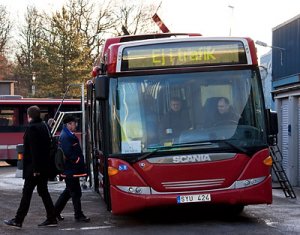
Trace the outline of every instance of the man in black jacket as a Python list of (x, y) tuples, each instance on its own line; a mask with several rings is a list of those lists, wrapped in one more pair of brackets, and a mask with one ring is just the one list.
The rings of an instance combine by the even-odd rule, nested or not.
[(39, 226), (57, 226), (57, 221), (55, 216), (55, 212), (53, 202), (48, 191), (48, 169), (50, 158), (50, 141), (46, 125), (40, 117), (40, 109), (36, 106), (30, 106), (27, 111), (27, 116), (29, 124), (26, 130), (23, 138), (24, 140), (23, 174), (24, 184), (22, 198), (18, 209), (15, 218), (8, 220), (4, 220), (5, 225), (21, 228), (25, 217), (27, 214), (29, 209), (32, 196), (35, 187), (37, 187), (37, 191), (42, 200), (46, 210), (47, 218), (43, 223), (39, 224)]

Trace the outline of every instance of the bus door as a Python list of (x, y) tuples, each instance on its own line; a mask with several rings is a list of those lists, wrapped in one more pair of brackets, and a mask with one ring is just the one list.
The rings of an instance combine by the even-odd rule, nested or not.
[[(110, 127), (109, 116), (109, 109), (113, 108), (108, 106), (112, 98), (108, 99), (108, 97), (102, 98), (97, 97), (96, 90), (105, 85), (102, 84), (98, 88), (95, 84), (95, 89), (91, 86), (87, 89), (91, 90), (88, 93), (92, 92), (93, 94), (89, 96), (89, 100), (86, 102), (93, 104), (90, 106), (91, 110), (89, 120), (91, 120), (91, 128), (94, 135), (90, 137), (94, 140), (93, 146), (93, 150), (94, 168), (99, 166), (99, 169), (96, 175), (99, 183), (95, 183), (95, 187), (99, 186), (99, 193), (104, 199), (107, 205), (107, 210), (111, 211), (110, 194), (110, 187), (108, 173), (108, 157), (111, 150), (111, 145), (114, 145), (114, 140), (110, 141), (109, 135), (109, 128), (112, 128), (112, 132), (114, 127)], [(111, 93), (115, 94), (118, 92), (110, 88)], [(105, 80), (102, 78), (99, 78), (100, 81)], [(105, 79), (106, 80), (108, 83), (108, 79)]]

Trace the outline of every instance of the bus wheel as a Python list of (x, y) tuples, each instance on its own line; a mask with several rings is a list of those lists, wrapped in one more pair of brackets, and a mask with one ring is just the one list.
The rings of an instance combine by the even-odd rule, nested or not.
[(6, 160), (6, 163), (12, 166), (17, 166), (17, 160)]

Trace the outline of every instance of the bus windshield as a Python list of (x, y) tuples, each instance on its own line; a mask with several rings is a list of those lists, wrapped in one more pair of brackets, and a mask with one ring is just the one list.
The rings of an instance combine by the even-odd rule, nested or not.
[(263, 99), (259, 87), (259, 78), (256, 70), (248, 69), (239, 70), (219, 71), (184, 73), (136, 76), (119, 77), (111, 80), (110, 113), (111, 117), (112, 149), (112, 154), (129, 154), (151, 152), (165, 146), (188, 147), (211, 148), (222, 147), (237, 150), (266, 145), (266, 128), (264, 124), (264, 118)]

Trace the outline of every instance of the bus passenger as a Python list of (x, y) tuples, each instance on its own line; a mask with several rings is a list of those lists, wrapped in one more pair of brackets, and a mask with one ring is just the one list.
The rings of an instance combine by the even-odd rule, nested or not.
[(79, 140), (74, 133), (77, 127), (77, 119), (73, 116), (66, 116), (63, 121), (64, 125), (61, 133), (59, 139), (59, 145), (62, 149), (64, 153), (66, 160), (64, 168), (64, 172), (60, 176), (65, 179), (66, 187), (62, 193), (59, 197), (55, 204), (55, 209), (57, 217), (60, 221), (64, 219), (60, 214), (65, 207), (69, 199), (72, 198), (72, 204), (73, 202), (75, 220), (78, 222), (89, 222), (90, 218), (85, 216), (82, 211), (81, 204), (81, 199), (82, 193), (79, 179), (82, 177), (87, 176), (82, 150), (80, 146)]
[(53, 118), (49, 118), (47, 122), (48, 125), (51, 129), (53, 127), (55, 123), (55, 119)]
[(189, 116), (189, 113), (182, 108), (182, 101), (181, 99), (177, 97), (172, 97), (170, 103), (170, 109), (161, 120), (161, 125), (162, 135), (164, 140), (169, 139), (175, 139), (179, 137), (182, 131), (187, 130), (191, 127)]

